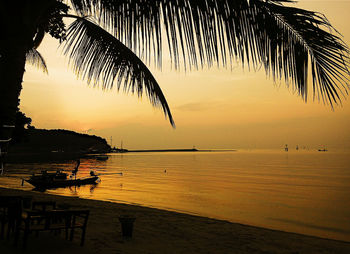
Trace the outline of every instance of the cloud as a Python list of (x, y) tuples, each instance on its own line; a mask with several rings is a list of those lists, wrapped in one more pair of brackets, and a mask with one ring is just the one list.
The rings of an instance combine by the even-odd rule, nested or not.
[(176, 107), (173, 109), (180, 111), (188, 111), (195, 112), (208, 111), (213, 109), (214, 108), (221, 107), (224, 105), (220, 102), (212, 101), (203, 101), (201, 102), (196, 102), (183, 104)]

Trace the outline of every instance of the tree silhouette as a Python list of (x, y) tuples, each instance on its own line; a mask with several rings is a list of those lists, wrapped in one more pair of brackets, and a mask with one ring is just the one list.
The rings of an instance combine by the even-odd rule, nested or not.
[[(173, 127), (174, 122), (167, 102), (156, 80), (141, 59), (149, 63), (153, 60), (159, 68), (162, 64), (163, 40), (166, 39), (174, 68), (182, 66), (186, 69), (199, 68), (215, 64), (226, 66), (237, 60), (253, 69), (263, 67), (267, 75), (271, 75), (274, 79), (284, 79), (288, 85), (294, 86), (305, 101), (308, 97), (308, 91), (312, 89), (314, 97), (332, 105), (341, 103), (341, 98), (348, 93), (348, 56), (349, 50), (337, 32), (322, 14), (293, 7), (290, 0), (94, 0), (12, 0), (0, 2), (0, 124), (6, 128), (0, 128), (0, 139), (6, 137), (5, 129), (13, 126), (26, 61), (36, 65), (47, 71), (45, 63), (37, 49), (47, 33), (59, 40), (63, 47), (63, 52), (69, 59), (74, 72), (88, 83), (107, 89), (114, 87), (140, 95), (146, 94), (153, 105), (161, 108)], [(73, 21), (67, 28), (62, 19), (69, 19)], [(309, 90), (308, 79), (311, 70), (312, 86)]]
[(34, 127), (32, 125), (31, 127), (32, 120), (31, 118), (26, 116), (25, 113), (22, 112), (18, 110), (16, 113), (15, 126), (13, 133), (13, 137), (12, 141), (17, 142), (21, 142), (23, 138), (25, 135), (25, 129), (30, 129)]

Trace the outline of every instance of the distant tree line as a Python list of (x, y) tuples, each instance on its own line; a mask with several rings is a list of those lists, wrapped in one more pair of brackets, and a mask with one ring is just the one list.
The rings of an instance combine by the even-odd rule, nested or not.
[(32, 124), (32, 119), (29, 117), (24, 113), (18, 109), (16, 113), (15, 126), (13, 137), (13, 143), (15, 143), (20, 142), (24, 140), (26, 135), (26, 129), (35, 129), (35, 128)]

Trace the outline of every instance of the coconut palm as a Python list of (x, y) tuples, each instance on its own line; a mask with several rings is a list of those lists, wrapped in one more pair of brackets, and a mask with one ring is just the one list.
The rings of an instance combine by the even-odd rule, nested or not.
[[(337, 32), (322, 14), (293, 7), (291, 0), (100, 0), (13, 0), (0, 2), (0, 120), (1, 126), (11, 126), (18, 106), (22, 80), (26, 61), (33, 63), (47, 71), (45, 63), (37, 49), (46, 33), (59, 40), (74, 72), (88, 83), (106, 89), (114, 87), (135, 93), (139, 96), (146, 94), (153, 105), (161, 108), (173, 126), (174, 122), (167, 102), (156, 80), (141, 59), (149, 63), (153, 60), (159, 68), (162, 64), (163, 41), (167, 42), (170, 55), (174, 67), (189, 69), (212, 65), (229, 66), (235, 61), (240, 61), (243, 65), (253, 69), (264, 68), (267, 75), (271, 75), (274, 79), (284, 79), (287, 84), (295, 88), (305, 101), (308, 97), (308, 91), (312, 89), (314, 97), (322, 100), (332, 106), (341, 102), (341, 98), (348, 93), (348, 49)], [(67, 28), (63, 20), (71, 24)], [(309, 71), (312, 81), (308, 83)]]

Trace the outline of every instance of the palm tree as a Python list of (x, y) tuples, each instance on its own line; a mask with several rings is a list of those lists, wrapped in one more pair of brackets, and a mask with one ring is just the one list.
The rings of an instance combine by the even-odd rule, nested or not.
[[(0, 127), (8, 127), (13, 125), (15, 113), (19, 104), (19, 97), (26, 60), (46, 70), (45, 62), (37, 50), (46, 33), (61, 41), (63, 52), (69, 59), (74, 72), (89, 83), (107, 89), (118, 87), (141, 96), (145, 93), (154, 106), (161, 107), (165, 115), (174, 127), (174, 122), (167, 102), (156, 80), (141, 59), (149, 63), (153, 60), (159, 68), (162, 64), (163, 40), (166, 40), (174, 67), (188, 69), (214, 65), (229, 66), (235, 60), (254, 69), (264, 67), (267, 75), (271, 75), (274, 79), (284, 79), (288, 85), (295, 87), (304, 100), (308, 100), (308, 90), (313, 90), (313, 96), (332, 106), (341, 103), (341, 98), (347, 95), (349, 88), (348, 84), (349, 72), (347, 68), (349, 61), (349, 50), (337, 32), (322, 14), (293, 7), (290, 0), (99, 0), (13, 0), (0, 2)], [(0, 140), (11, 134), (5, 134), (5, 128), (0, 128)], [(311, 69), (312, 87), (309, 89), (308, 77)], [(67, 28), (62, 19), (72, 20)]]

